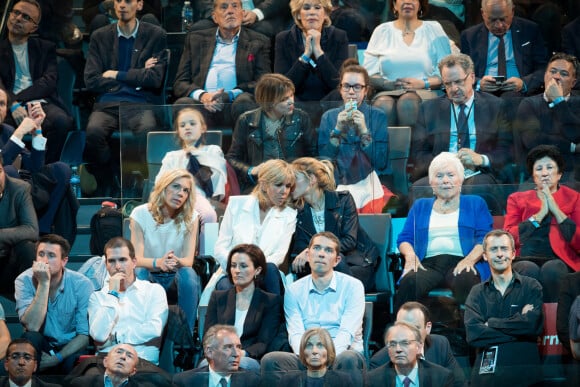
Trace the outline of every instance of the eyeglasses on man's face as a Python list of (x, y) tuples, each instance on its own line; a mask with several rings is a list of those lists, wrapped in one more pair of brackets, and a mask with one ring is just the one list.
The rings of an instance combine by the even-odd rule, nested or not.
[(462, 79), (451, 81), (443, 82), (443, 86), (447, 89), (453, 87), (453, 86), (462, 87), (465, 85), (467, 79), (471, 74), (472, 73), (468, 74)]
[(13, 9), (9, 12), (15, 17), (16, 17), (20, 16), (24, 21), (29, 22), (35, 25), (39, 24), (29, 15), (28, 14), (16, 9)]
[(26, 361), (24, 362), (29, 362), (34, 360), (34, 356), (27, 353), (15, 352), (13, 353), (12, 353), (8, 356), (10, 360), (15, 361), (17, 361), (22, 358)]
[(366, 88), (366, 85), (356, 84), (351, 85), (351, 84), (346, 83), (342, 83), (341, 86), (341, 87), (344, 92), (348, 92), (352, 88), (355, 92), (359, 92), (365, 88)]
[(416, 342), (418, 340), (404, 340), (400, 341), (391, 341), (387, 342), (386, 346), (390, 349), (394, 349), (398, 346), (399, 346), (404, 349), (408, 348), (409, 346), (412, 342)]

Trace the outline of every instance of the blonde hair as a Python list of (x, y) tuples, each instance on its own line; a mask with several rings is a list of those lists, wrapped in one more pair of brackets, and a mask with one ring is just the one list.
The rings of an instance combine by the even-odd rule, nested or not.
[(202, 133), (200, 138), (202, 141), (202, 143), (205, 143), (205, 134), (207, 130), (207, 125), (204, 118), (202, 113), (199, 110), (192, 107), (186, 107), (179, 110), (175, 115), (174, 124), (174, 128), (175, 136), (181, 148), (185, 148), (187, 144), (184, 141), (179, 135), (179, 122), (180, 116), (184, 113), (190, 112), (195, 114), (200, 122), (202, 129)]
[(193, 177), (186, 169), (176, 169), (167, 171), (160, 175), (150, 195), (148, 203), (150, 211), (156, 223), (159, 225), (163, 224), (164, 218), (162, 211), (165, 205), (166, 193), (166, 188), (176, 180), (181, 178), (185, 178), (190, 182), (191, 190), (183, 206), (177, 209), (174, 221), (178, 229), (184, 224), (187, 230), (191, 232), (193, 214), (195, 205), (195, 182)]
[[(305, 176), (309, 180), (311, 176), (315, 176), (317, 180), (317, 188), (321, 190), (332, 191), (336, 190), (336, 185), (334, 177), (334, 165), (328, 160), (320, 160), (310, 157), (302, 157), (295, 160), (291, 164), (294, 170), (296, 176), (301, 175)], [(300, 198), (296, 199), (295, 206), (301, 209), (304, 205), (304, 198)]]
[[(293, 189), (295, 182), (295, 176), (293, 168), (286, 161), (279, 159), (271, 159), (259, 165), (258, 182), (255, 188), (253, 189), (252, 194), (257, 197), (261, 209), (270, 208), (271, 202), (267, 196), (264, 187), (268, 185), (272, 185), (284, 184), (289, 181)], [(291, 195), (288, 195), (287, 201), (281, 205), (285, 207), (291, 199)]]
[(299, 356), (302, 363), (306, 366), (306, 357), (304, 353), (308, 340), (314, 336), (318, 335), (321, 342), (327, 351), (327, 362), (326, 367), (328, 368), (333, 364), (336, 357), (336, 353), (333, 341), (328, 331), (323, 328), (317, 327), (306, 330), (301, 339), (300, 346)]
[[(300, 18), (300, 11), (307, 0), (291, 0), (289, 6), (290, 4), (291, 13), (293, 17), (295, 23), (302, 31), (304, 27)], [(331, 0), (317, 0), (321, 4), (325, 11), (325, 18), (323, 28), (331, 25), (330, 15), (332, 11), (332, 4)]]

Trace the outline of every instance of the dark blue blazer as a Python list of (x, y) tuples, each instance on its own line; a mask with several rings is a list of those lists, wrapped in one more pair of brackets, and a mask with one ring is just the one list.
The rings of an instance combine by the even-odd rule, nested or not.
[[(201, 387), (207, 387), (209, 382), (209, 366), (196, 368), (196, 369), (175, 374), (173, 378), (173, 385), (176, 387), (188, 387), (192, 386)], [(252, 387), (259, 386), (260, 382), (260, 377), (254, 373), (240, 369), (240, 371), (231, 374), (231, 387)]]
[[(451, 101), (445, 96), (430, 100), (424, 101), (421, 105), (416, 125), (412, 133), (411, 157), (415, 166), (413, 173), (413, 181), (427, 175), (428, 167), (435, 156), (444, 151), (449, 151), (451, 116)], [(506, 118), (501, 99), (490, 94), (482, 92), (475, 92), (472, 110), (476, 129), (476, 143), (475, 152), (489, 156), (492, 170), (499, 171), (506, 165), (512, 162), (512, 153), (510, 149), (513, 139), (511, 128)]]
[[(268, 346), (277, 335), (278, 329), (283, 322), (282, 313), (282, 302), (280, 296), (266, 292), (256, 287), (244, 323), (243, 332), (240, 339), (243, 348), (251, 358), (259, 359), (267, 352)], [(220, 291), (216, 290), (212, 293), (208, 305), (205, 321), (204, 333), (212, 326), (216, 324), (220, 324), (235, 325), (236, 290), (232, 289)]]
[[(528, 20), (514, 16), (510, 30), (512, 35), (512, 44), (517, 68), (520, 74), (521, 79), (525, 82), (529, 94), (540, 88), (543, 83), (543, 75), (547, 62), (548, 56), (543, 38), (537, 24)], [(484, 77), (487, 63), (488, 47), (488, 31), (484, 24), (480, 23), (465, 30), (461, 33), (461, 52), (470, 56), (475, 64), (475, 75), (479, 78)]]
[[(440, 366), (424, 360), (418, 360), (419, 365), (418, 369), (419, 385), (422, 387), (449, 387), (453, 386), (454, 378), (451, 371)], [(396, 387), (396, 371), (392, 363), (390, 362), (382, 366), (371, 371), (367, 375), (367, 382), (364, 384), (368, 387)]]

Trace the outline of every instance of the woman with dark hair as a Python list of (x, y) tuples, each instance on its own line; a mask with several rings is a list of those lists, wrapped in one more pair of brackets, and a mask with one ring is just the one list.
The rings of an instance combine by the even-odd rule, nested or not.
[(266, 271), (266, 259), (263, 252), (258, 246), (251, 244), (241, 244), (234, 247), (229, 253), (226, 271), (227, 276), (234, 287), (229, 290), (217, 290), (213, 292), (210, 298), (205, 319), (204, 332), (215, 324), (225, 324), (235, 326), (241, 341), (243, 356), (240, 363), (240, 367), (249, 370), (260, 370), (259, 360), (268, 350), (269, 346), (274, 339), (283, 320), (282, 316), (281, 297), (264, 291), (259, 288), (262, 276)]
[(312, 386), (323, 387), (345, 386), (348, 387), (356, 386), (349, 373), (331, 369), (336, 357), (336, 353), (333, 341), (327, 330), (323, 328), (309, 328), (303, 335), (300, 344), (299, 358), (306, 371), (285, 373), (278, 385), (292, 387), (308, 387)]
[(308, 246), (313, 235), (319, 232), (326, 231), (331, 232), (339, 238), (341, 259), (335, 270), (348, 274), (360, 280), (367, 291), (371, 291), (374, 283), (374, 270), (379, 258), (379, 252), (372, 241), (360, 226), (355, 203), (350, 193), (346, 191), (335, 191), (335, 186), (332, 168), (332, 164), (325, 160), (321, 161), (306, 157), (295, 160), (292, 164), (296, 175), (296, 186), (292, 193), (292, 197), (296, 202), (298, 210), (296, 229), (292, 243), (293, 251), (292, 271), (300, 278), (310, 273), (307, 256)]
[(381, 109), (370, 106), (365, 102), (370, 87), (368, 74), (365, 68), (359, 65), (355, 59), (347, 59), (341, 68), (339, 89), (343, 102), (343, 106), (327, 111), (322, 117), (318, 135), (318, 145), (320, 157), (331, 160), (335, 166), (335, 179), (339, 185), (337, 189), (349, 191), (355, 200), (357, 208), (360, 212), (380, 213), (390, 197), (388, 191), (383, 189), (377, 173), (387, 173), (388, 153), (388, 143), (387, 116)]
[(539, 145), (528, 152), (526, 163), (527, 169), (536, 186), (532, 190), (512, 193), (508, 198), (504, 225), (504, 229), (512, 234), (515, 240), (517, 258), (512, 267), (520, 273), (538, 279), (542, 285), (545, 302), (557, 302), (560, 282), (565, 274), (580, 271), (580, 193), (566, 186), (559, 184), (565, 166), (563, 157), (557, 147), (550, 145)]
[(373, 32), (364, 56), (364, 66), (371, 77), (371, 83), (378, 92), (373, 101), (373, 105), (382, 108), (389, 116), (389, 125), (414, 126), (421, 101), (427, 98), (434, 98), (440, 95), (441, 78), (437, 65), (441, 59), (452, 53), (449, 40), (438, 21), (424, 21), (419, 18), (427, 11), (428, 0), (391, 0), (391, 4), (396, 20), (378, 25)]
[(238, 120), (233, 133), (232, 144), (226, 156), (228, 161), (236, 172), (242, 193), (250, 191), (256, 183), (259, 171), (257, 166), (263, 162), (272, 159), (279, 159), (290, 161), (296, 158), (306, 156), (316, 156), (316, 133), (306, 112), (294, 108), (294, 85), (291, 80), (280, 74), (265, 74), (258, 81), (255, 91), (255, 98), (260, 108), (244, 113)]

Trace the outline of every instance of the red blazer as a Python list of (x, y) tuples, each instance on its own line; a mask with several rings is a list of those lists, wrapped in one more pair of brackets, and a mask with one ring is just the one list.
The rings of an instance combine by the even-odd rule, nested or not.
[[(552, 195), (560, 208), (576, 225), (576, 230), (572, 239), (569, 243), (565, 241), (560, 231), (555, 218), (552, 218), (549, 235), (550, 244), (555, 254), (559, 257), (570, 267), (575, 271), (580, 271), (580, 193), (566, 186), (559, 186), (561, 187)], [(507, 204), (507, 211), (504, 224), (504, 229), (512, 234), (516, 243), (516, 254), (519, 255), (521, 243), (519, 239), (519, 224), (538, 212), (541, 207), (541, 202), (538, 198), (535, 190), (520, 192), (515, 192), (508, 197)]]

